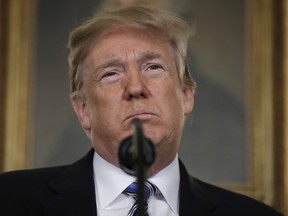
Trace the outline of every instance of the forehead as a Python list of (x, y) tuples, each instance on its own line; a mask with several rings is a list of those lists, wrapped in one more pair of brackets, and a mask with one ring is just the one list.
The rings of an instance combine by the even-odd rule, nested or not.
[(158, 53), (162, 56), (167, 58), (172, 57), (174, 51), (172, 45), (169, 40), (168, 37), (158, 30), (152, 28), (146, 27), (125, 27), (115, 27), (107, 30), (97, 37), (93, 42), (88, 56), (97, 56), (98, 58), (119, 57), (127, 57), (127, 55), (132, 53), (135, 55), (142, 53), (147, 53), (149, 52)]

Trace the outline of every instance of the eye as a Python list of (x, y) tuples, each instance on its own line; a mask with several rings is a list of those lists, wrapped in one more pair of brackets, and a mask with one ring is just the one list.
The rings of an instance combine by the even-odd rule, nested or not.
[(162, 66), (155, 64), (153, 64), (149, 66), (148, 69), (152, 70), (163, 69), (163, 67), (160, 67)]
[(164, 74), (165, 70), (163, 66), (161, 64), (155, 63), (150, 63), (152, 64), (148, 64), (145, 68), (146, 74), (152, 77), (157, 77)]
[(120, 77), (120, 73), (115, 71), (109, 71), (107, 72), (106, 72), (102, 75), (101, 80), (101, 82), (106, 83), (112, 83), (117, 81)]
[(152, 65), (148, 68), (154, 70), (161, 68), (159, 65), (154, 65), (156, 64)]
[(106, 73), (102, 76), (102, 79), (106, 77), (110, 77), (115, 75), (118, 73), (111, 71)]

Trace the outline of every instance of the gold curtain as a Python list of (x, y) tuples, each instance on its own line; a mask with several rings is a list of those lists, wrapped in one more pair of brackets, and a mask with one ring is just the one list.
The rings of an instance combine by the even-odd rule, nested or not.
[(0, 42), (1, 56), (0, 61), (1, 73), (1, 82), (0, 92), (1, 96), (0, 111), (0, 125), (1, 129), (0, 136), (1, 145), (0, 149), (1, 169), (6, 171), (9, 170), (19, 169), (27, 167), (29, 155), (29, 147), (31, 131), (29, 129), (32, 127), (31, 122), (32, 97), (31, 99), (32, 85), (31, 81), (33, 68), (34, 39), (36, 3), (34, 0), (0, 0)]

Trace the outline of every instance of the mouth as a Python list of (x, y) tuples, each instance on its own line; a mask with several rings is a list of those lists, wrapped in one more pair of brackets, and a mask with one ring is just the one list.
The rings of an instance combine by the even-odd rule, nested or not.
[(138, 110), (140, 111), (135, 111), (127, 115), (127, 117), (123, 120), (125, 121), (129, 120), (129, 121), (134, 119), (138, 119), (143, 120), (150, 118), (154, 116), (155, 116), (157, 115), (153, 112), (145, 110)]

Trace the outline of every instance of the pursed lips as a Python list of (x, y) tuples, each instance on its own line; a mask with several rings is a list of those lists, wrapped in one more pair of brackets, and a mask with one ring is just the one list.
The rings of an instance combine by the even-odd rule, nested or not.
[(153, 112), (148, 110), (137, 110), (139, 111), (135, 111), (127, 115), (127, 117), (125, 117), (124, 121), (128, 120), (132, 119), (131, 120), (135, 118), (139, 118), (141, 121), (141, 119), (146, 117), (149, 116), (156, 116), (156, 113)]

